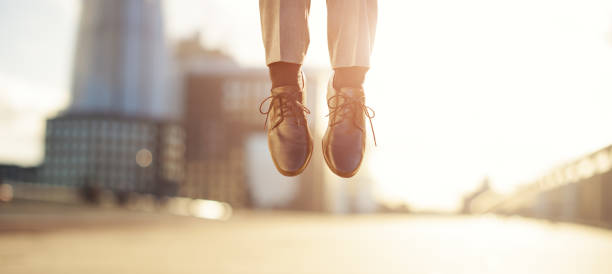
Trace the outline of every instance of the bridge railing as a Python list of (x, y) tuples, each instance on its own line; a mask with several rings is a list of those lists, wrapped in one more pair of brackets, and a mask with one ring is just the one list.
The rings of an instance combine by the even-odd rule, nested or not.
[[(521, 186), (513, 193), (509, 195), (503, 196), (498, 195), (494, 197), (491, 193), (484, 193), (480, 197), (476, 197), (473, 202), (474, 205), (473, 210), (478, 213), (488, 213), (521, 214), (527, 211), (532, 213), (539, 210), (541, 212), (541, 207), (552, 207), (559, 206), (559, 199), (563, 204), (563, 208), (580, 207), (580, 199), (584, 200), (590, 198), (580, 196), (576, 187), (571, 188), (571, 184), (575, 184), (584, 190), (585, 184), (589, 184), (593, 181), (597, 181), (601, 185), (612, 182), (605, 182), (608, 176), (599, 176), (610, 172), (612, 169), (612, 144), (599, 150), (583, 156), (569, 162), (553, 168), (542, 176), (528, 183)], [(570, 193), (563, 194), (563, 197), (555, 197), (556, 204), (552, 205), (550, 201), (546, 202), (542, 200), (543, 193), (550, 193), (563, 187), (570, 187)], [(602, 204), (597, 207), (607, 207)], [(575, 211), (579, 209), (571, 209)]]

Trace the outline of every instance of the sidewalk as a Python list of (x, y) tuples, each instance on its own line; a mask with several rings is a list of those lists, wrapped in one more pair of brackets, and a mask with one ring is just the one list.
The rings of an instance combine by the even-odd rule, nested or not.
[(612, 266), (609, 256), (612, 252), (612, 235), (609, 231), (576, 225), (556, 224), (516, 218), (476, 217), (438, 217), (395, 215), (342, 216), (283, 212), (239, 212), (227, 221), (221, 221), (114, 209), (80, 208), (47, 204), (15, 204), (10, 207), (0, 206), (0, 274), (25, 273), (66, 274), (135, 273), (209, 273), (220, 274), (231, 273), (266, 274), (273, 273), (312, 274), (429, 273), (497, 273), (501, 274), (540, 273), (568, 274), (573, 273), (608, 274)]

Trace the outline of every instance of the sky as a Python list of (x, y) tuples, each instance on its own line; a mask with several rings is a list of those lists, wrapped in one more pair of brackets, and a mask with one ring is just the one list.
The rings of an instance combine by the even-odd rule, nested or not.
[[(428, 1), (380, 1), (377, 34), (370, 72), (365, 86), (368, 104), (376, 110), (374, 125), (378, 143), (367, 166), (377, 180), (377, 194), (381, 199), (407, 202), (417, 208), (453, 209), (457, 206), (461, 195), (475, 188), (486, 175), (496, 190), (506, 192), (541, 175), (552, 167), (612, 143), (612, 28), (612, 1), (594, 0), (464, 0), (432, 0)], [(80, 8), (79, 0), (0, 0), (0, 70), (0, 162), (33, 165), (42, 162), (43, 153), (44, 119), (54, 115), (68, 105), (74, 44)], [(243, 66), (262, 67), (264, 62), (259, 25), (258, 0), (165, 0), (163, 4), (168, 44), (200, 30), (203, 44), (230, 54)], [(328, 67), (325, 27), (325, 0), (312, 0), (310, 22), (311, 42), (305, 66)]]

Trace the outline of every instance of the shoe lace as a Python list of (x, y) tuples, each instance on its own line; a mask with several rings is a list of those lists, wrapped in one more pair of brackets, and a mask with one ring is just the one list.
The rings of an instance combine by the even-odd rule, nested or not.
[[(349, 119), (354, 118), (351, 120), (355, 123), (357, 115), (364, 114), (368, 118), (375, 146), (377, 146), (377, 143), (372, 121), (371, 119), (375, 117), (375, 111), (370, 107), (361, 102), (363, 102), (364, 97), (359, 98), (355, 98), (347, 96), (341, 94), (337, 94), (328, 98), (327, 102), (330, 112), (325, 116), (329, 117), (334, 114), (336, 114), (334, 121), (330, 126), (333, 126), (340, 123), (345, 119)], [(333, 105), (332, 102), (335, 99), (337, 103), (338, 102), (343, 102), (340, 104)], [(355, 124), (355, 126), (360, 127), (359, 125)]]
[[(287, 118), (292, 117), (296, 117), (295, 122), (297, 125), (301, 125), (301, 121), (300, 116), (303, 113), (310, 114), (310, 110), (300, 102), (301, 97), (299, 92), (292, 92), (290, 93), (286, 92), (267, 97), (260, 103), (259, 110), (260, 113), (266, 115), (266, 119), (264, 125), (264, 129), (266, 129), (271, 111), (274, 107), (277, 101), (279, 103), (280, 113), (281, 119), (278, 120), (271, 129), (275, 128), (279, 125)], [(271, 100), (267, 110), (263, 111), (262, 109), (265, 103), (270, 100)]]

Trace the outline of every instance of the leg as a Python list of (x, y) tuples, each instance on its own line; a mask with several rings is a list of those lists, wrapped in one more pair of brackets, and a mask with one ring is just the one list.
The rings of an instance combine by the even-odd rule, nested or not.
[[(260, 106), (260, 112), (266, 115), (268, 145), (274, 164), (281, 174), (288, 176), (294, 176), (300, 174), (309, 163), (313, 148), (312, 137), (307, 125), (306, 114), (310, 112), (305, 106), (305, 97), (300, 68), (309, 44), (308, 19), (310, 0), (260, 0), (260, 14), (263, 40), (266, 54), (266, 63), (269, 67), (272, 84), (271, 96), (265, 99)], [(263, 105), (269, 100), (269, 106), (267, 110), (262, 110)]]
[(328, 45), (331, 64), (335, 71), (334, 85), (336, 88), (347, 87), (352, 87), (359, 88), (363, 83), (367, 71), (370, 65), (370, 56), (373, 46), (376, 28), (377, 16), (377, 0), (327, 0), (328, 16)]
[(300, 75), (299, 71), (308, 48), (309, 42), (308, 17), (310, 5), (310, 0), (260, 0), (260, 14), (262, 33), (266, 56), (266, 63), (270, 69), (270, 75), (273, 87), (293, 85), (299, 85), (300, 79)]
[(371, 119), (373, 115), (365, 104), (365, 97), (362, 85), (367, 71), (370, 65), (370, 55), (373, 46), (377, 15), (377, 0), (327, 0), (328, 14), (328, 39), (330, 58), (334, 73), (334, 77), (328, 87), (327, 99), (329, 110), (329, 124), (322, 141), (323, 153), (326, 162), (331, 171), (342, 177), (352, 177), (357, 173), (363, 160), (366, 146), (366, 129), (365, 118)]

